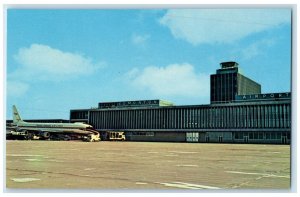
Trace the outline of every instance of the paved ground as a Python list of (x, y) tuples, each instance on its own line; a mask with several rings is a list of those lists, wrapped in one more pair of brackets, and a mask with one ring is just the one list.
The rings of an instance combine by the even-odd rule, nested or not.
[(93, 143), (81, 142), (29, 141), (7, 141), (6, 152), (6, 183), (8, 189), (15, 188), (82, 189), (143, 189), (148, 191), (154, 189), (262, 189), (290, 189), (290, 145), (254, 145), (240, 144), (164, 143), (138, 142), (99, 142)]

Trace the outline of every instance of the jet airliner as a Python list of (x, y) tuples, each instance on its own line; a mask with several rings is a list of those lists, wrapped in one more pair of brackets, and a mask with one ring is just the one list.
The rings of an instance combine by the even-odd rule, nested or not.
[(13, 105), (13, 121), (12, 126), (10, 130), (10, 135), (15, 135), (24, 136), (25, 139), (56, 139), (62, 136), (68, 137), (64, 139), (69, 139), (68, 136), (73, 135), (82, 136), (87, 141), (100, 141), (100, 136), (98, 131), (94, 130), (92, 126), (88, 124), (82, 123), (47, 123), (27, 122), (23, 121), (15, 105)]

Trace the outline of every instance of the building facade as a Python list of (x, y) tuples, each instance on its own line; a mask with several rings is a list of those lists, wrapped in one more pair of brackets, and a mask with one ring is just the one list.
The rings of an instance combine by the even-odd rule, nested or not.
[[(213, 87), (217, 90), (222, 89), (228, 90), (228, 96), (223, 97), (225, 102), (215, 102), (220, 100), (218, 99), (207, 105), (195, 105), (175, 106), (169, 102), (157, 100), (135, 101), (99, 103), (98, 108), (94, 109), (70, 110), (70, 122), (86, 122), (94, 126), (101, 134), (102, 139), (105, 139), (107, 131), (124, 131), (127, 140), (136, 141), (157, 141), (180, 142), (200, 142), (231, 143), (269, 143), (286, 144), (290, 143), (291, 129), (291, 97), (289, 92), (283, 93), (260, 94), (260, 85), (247, 81), (254, 90), (254, 94), (251, 90), (244, 87), (239, 87), (246, 89), (249, 94), (238, 95), (237, 93), (233, 94), (231, 90), (234, 85), (229, 85), (224, 88), (220, 84)], [(226, 69), (236, 69), (238, 65), (234, 64), (232, 67), (225, 65)], [(223, 76), (227, 74), (221, 72)], [(210, 95), (213, 96), (214, 92)]]

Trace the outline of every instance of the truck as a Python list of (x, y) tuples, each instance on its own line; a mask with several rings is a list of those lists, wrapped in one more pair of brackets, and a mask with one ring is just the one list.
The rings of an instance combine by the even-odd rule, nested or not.
[(125, 133), (121, 131), (108, 131), (107, 134), (107, 139), (111, 141), (124, 141), (126, 140)]
[(83, 137), (83, 141), (90, 142), (99, 142), (101, 140), (100, 135), (98, 132), (97, 134), (95, 133), (91, 134), (90, 134)]

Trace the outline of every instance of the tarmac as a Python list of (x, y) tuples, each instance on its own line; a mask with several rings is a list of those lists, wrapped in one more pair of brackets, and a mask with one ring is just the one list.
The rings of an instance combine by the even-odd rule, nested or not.
[(81, 190), (87, 192), (92, 191), (96, 192), (115, 191), (119, 192), (128, 191), (146, 191), (150, 192), (180, 190), (207, 190), (221, 191), (225, 190), (236, 191), (254, 189), (261, 191), (271, 189), (290, 190), (290, 145), (224, 144), (182, 143), (136, 142), (111, 142), (107, 141), (95, 142), (65, 141), (29, 141), (7, 140), (6, 145), (6, 192), (19, 191), (23, 189), (31, 191), (53, 191), (63, 189), (74, 191)]

